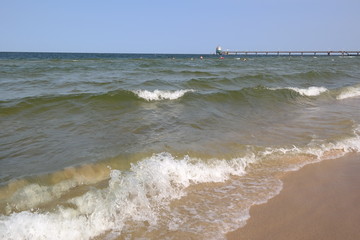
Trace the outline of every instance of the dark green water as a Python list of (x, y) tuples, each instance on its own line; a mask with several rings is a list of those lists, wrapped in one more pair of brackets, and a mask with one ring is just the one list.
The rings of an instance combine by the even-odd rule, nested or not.
[(312, 162), (360, 151), (360, 58), (335, 56), (319, 57), (254, 57), (248, 58), (227, 56), (224, 60), (210, 55), (201, 60), (199, 55), (15, 53), (0, 53), (0, 236), (5, 239), (90, 239), (96, 236), (106, 239), (118, 238), (123, 239), (222, 239), (225, 233), (244, 224), (251, 206), (265, 201), (279, 192), (282, 184), (276, 177), (278, 173), (295, 169)]

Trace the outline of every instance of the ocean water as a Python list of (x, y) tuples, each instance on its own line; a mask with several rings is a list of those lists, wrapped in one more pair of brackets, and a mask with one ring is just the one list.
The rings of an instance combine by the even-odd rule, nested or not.
[(265, 202), (280, 192), (282, 187), (281, 177), (285, 172), (297, 170), (304, 165), (360, 151), (360, 57), (324, 56), (262, 56), (227, 56), (223, 59), (208, 54), (202, 61), (198, 55), (122, 54), (21, 53), (0, 53), (0, 239), (225, 239), (225, 234), (246, 224), (251, 206)]

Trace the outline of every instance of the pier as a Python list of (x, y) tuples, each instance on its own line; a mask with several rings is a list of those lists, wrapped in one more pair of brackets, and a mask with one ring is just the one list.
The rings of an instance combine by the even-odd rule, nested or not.
[(324, 55), (331, 56), (329, 55), (348, 56), (360, 56), (360, 51), (220, 51), (222, 52), (218, 55), (290, 55), (288, 56), (297, 55), (303, 56), (306, 55)]
[(309, 55), (323, 55), (328, 56), (332, 55), (343, 56), (360, 56), (360, 51), (343, 51), (345, 50), (339, 51), (233, 51), (225, 50), (227, 51), (222, 51), (220, 46), (219, 45), (216, 49), (216, 54), (219, 55), (290, 55), (288, 56), (296, 55), (300, 56)]

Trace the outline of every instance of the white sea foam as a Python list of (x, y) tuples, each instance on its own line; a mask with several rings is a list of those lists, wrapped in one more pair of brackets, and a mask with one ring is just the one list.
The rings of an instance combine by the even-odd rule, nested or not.
[[(9, 214), (14, 211), (20, 211), (35, 208), (42, 204), (45, 204), (51, 201), (60, 197), (71, 189), (78, 186), (86, 184), (93, 184), (108, 178), (109, 169), (101, 169), (101, 166), (93, 165), (86, 165), (76, 168), (68, 168), (56, 173), (56, 174), (52, 177), (56, 179), (56, 175), (65, 176), (71, 177), (68, 179), (60, 180), (56, 183), (52, 185), (41, 185), (37, 183), (28, 184), (20, 188), (12, 194), (8, 201), (6, 208), (6, 213)], [(95, 177), (93, 173), (95, 169), (97, 169)], [(90, 172), (90, 177), (85, 175)]]
[[(354, 136), (334, 143), (323, 143), (315, 142), (303, 147), (275, 148), (267, 148), (256, 154), (250, 154), (246, 157), (223, 160), (216, 159), (207, 161), (186, 157), (179, 159), (168, 153), (160, 153), (131, 165), (130, 171), (111, 170), (108, 188), (101, 189), (94, 188), (83, 195), (71, 199), (67, 202), (71, 207), (61, 207), (51, 212), (45, 213), (24, 211), (17, 213), (13, 213), (9, 216), (0, 215), (0, 239), (90, 239), (107, 232), (113, 236), (121, 234), (126, 228), (128, 222), (147, 222), (149, 229), (156, 229), (159, 222), (164, 221), (164, 216), (161, 211), (168, 209), (171, 201), (185, 196), (187, 187), (201, 183), (217, 183), (224, 182), (232, 176), (240, 176), (245, 174), (250, 164), (259, 162), (272, 156), (277, 159), (282, 156), (290, 156), (307, 155), (311, 156), (309, 162), (282, 163), (278, 170), (276, 170), (277, 166), (269, 165), (274, 171), (283, 171), (296, 170), (306, 164), (329, 158), (339, 157), (349, 152), (360, 152), (360, 126), (354, 130)], [(180, 210), (176, 210), (169, 213), (165, 217), (169, 231), (184, 229), (199, 235), (203, 230), (200, 225), (193, 226), (190, 222), (194, 220), (188, 219), (191, 214), (195, 214), (197, 219), (204, 217), (203, 221), (215, 223), (221, 227), (216, 230), (216, 234), (234, 229), (245, 222), (248, 217), (248, 210), (252, 205), (266, 201), (278, 193), (281, 188), (281, 181), (268, 175), (260, 179), (253, 179), (248, 187), (255, 198), (250, 200), (245, 196), (235, 192), (232, 201), (224, 203), (227, 207), (221, 210), (228, 209), (232, 212), (223, 212), (219, 213), (211, 209), (204, 212), (198, 212), (207, 204), (212, 207), (220, 200), (215, 196), (214, 204), (206, 197), (206, 203), (194, 202)], [(234, 180), (232, 187), (227, 184), (217, 190), (221, 198), (232, 194), (234, 188), (242, 190), (247, 186)], [(209, 232), (207, 239), (221, 239), (221, 236)], [(247, 198), (245, 205), (230, 205), (240, 201)], [(184, 209), (189, 212), (185, 220), (181, 213)], [(43, 194), (45, 190), (40, 188), (36, 193)], [(30, 194), (25, 198), (38, 196)], [(39, 189), (32, 185), (32, 189)]]
[(307, 96), (318, 96), (323, 93), (327, 91), (328, 91), (328, 89), (324, 87), (319, 87), (311, 86), (313, 87), (303, 88), (292, 87), (276, 88), (268, 88), (271, 90), (275, 90), (288, 89), (296, 92), (300, 94), (300, 95)]
[(360, 86), (350, 86), (352, 87), (347, 87), (342, 90), (340, 94), (336, 97), (339, 100), (341, 100), (349, 98), (358, 97), (360, 96)]
[(191, 89), (188, 89), (184, 90), (169, 91), (159, 90), (150, 91), (146, 90), (134, 90), (133, 92), (139, 97), (144, 99), (148, 101), (170, 100), (174, 100), (180, 98), (185, 94), (188, 92), (193, 92), (195, 91)]
[(317, 87), (313, 86), (308, 88), (302, 88), (290, 87), (286, 88), (295, 91), (304, 96), (317, 96), (327, 91), (328, 91), (328, 89), (324, 87)]
[(12, 195), (6, 208), (6, 211), (8, 214), (14, 211), (19, 211), (34, 208), (41, 204), (49, 202), (62, 196), (66, 192), (70, 189), (79, 185), (81, 185), (77, 181), (73, 180), (66, 180), (52, 186), (44, 186), (37, 184), (30, 184), (25, 186), (17, 191)]
[(168, 153), (161, 153), (132, 165), (130, 171), (124, 172), (112, 170), (110, 176), (109, 187), (104, 189), (94, 189), (79, 197), (68, 200), (74, 208), (60, 207), (52, 213), (41, 213), (24, 211), (19, 213), (14, 213), (9, 216), (0, 216), (0, 239), (89, 239), (107, 231), (120, 233), (126, 221), (146, 221), (152, 226), (156, 225), (159, 217), (159, 211), (167, 206), (171, 200), (184, 196), (184, 189), (193, 184), (208, 182), (222, 182), (228, 179), (232, 175), (243, 175), (248, 164), (254, 161), (254, 156), (229, 160), (214, 160), (206, 162), (186, 157), (182, 159), (176, 159)]
[(350, 138), (344, 140), (333, 144), (331, 147), (335, 149), (342, 149), (346, 152), (360, 152), (360, 126), (359, 126), (353, 130), (354, 137)]
[(360, 125), (353, 131), (354, 136), (349, 138), (344, 139), (340, 141), (334, 142), (322, 143), (314, 142), (316, 143), (311, 142), (306, 146), (302, 147), (298, 147), (294, 146), (291, 148), (268, 148), (261, 152), (260, 155), (266, 157), (266, 156), (282, 154), (283, 155), (299, 155), (304, 154), (312, 156), (312, 160), (308, 161), (299, 162), (293, 165), (289, 164), (284, 170), (289, 170), (294, 171), (299, 169), (305, 165), (313, 162), (317, 162), (328, 159), (333, 159), (341, 157), (348, 153), (355, 152), (360, 153)]

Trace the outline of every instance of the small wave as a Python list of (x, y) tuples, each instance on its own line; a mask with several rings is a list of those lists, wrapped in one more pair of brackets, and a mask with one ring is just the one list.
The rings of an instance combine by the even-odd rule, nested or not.
[(328, 91), (328, 89), (324, 87), (320, 87), (310, 86), (312, 87), (304, 88), (291, 87), (279, 88), (270, 88), (268, 89), (273, 90), (288, 89), (294, 91), (298, 93), (303, 96), (318, 96), (323, 93)]
[(336, 97), (339, 101), (340, 100), (351, 98), (358, 97), (360, 96), (360, 86), (350, 86), (352, 87), (347, 87), (342, 90), (340, 94)]
[(192, 92), (196, 91), (191, 89), (187, 89), (185, 90), (168, 91), (158, 90), (151, 91), (145, 90), (137, 90), (133, 91), (137, 96), (148, 101), (170, 100), (174, 100), (180, 98), (186, 94), (188, 92)]
[(184, 75), (188, 75), (203, 76), (218, 76), (215, 74), (210, 72), (200, 71), (193, 71), (183, 70), (185, 71), (180, 71), (179, 73)]
[(235, 100), (239, 104), (245, 105), (252, 104), (261, 104), (268, 103), (270, 98), (273, 101), (283, 102), (292, 101), (295, 96), (292, 95), (292, 90), (284, 88), (272, 88), (266, 87), (262, 85), (257, 85), (259, 86), (248, 87), (237, 89), (219, 90), (204, 92), (200, 93), (200, 97), (212, 102), (219, 103), (223, 103), (231, 101), (232, 104)]
[(213, 76), (217, 76), (217, 75), (213, 73), (208, 71), (204, 71), (188, 70), (171, 70), (167, 69), (165, 70), (157, 71), (157, 73), (170, 74), (179, 74), (187, 76), (207, 77), (209, 76), (209, 77)]
[(323, 93), (327, 91), (328, 91), (328, 89), (324, 87), (317, 87), (311, 86), (313, 87), (305, 88), (298, 88), (290, 87), (287, 89), (293, 90), (304, 96), (318, 96)]
[(349, 76), (343, 72), (339, 71), (330, 71), (326, 70), (320, 71), (322, 70), (315, 71), (317, 70), (310, 70), (312, 71), (295, 73), (289, 74), (285, 74), (281, 76), (287, 79), (295, 79), (310, 80), (329, 79), (335, 79), (342, 78), (345, 76)]
[[(43, 176), (42, 182), (50, 182), (50, 185), (46, 185), (22, 179), (11, 182), (6, 188), (0, 188), (0, 204), (5, 198), (9, 201), (4, 209), (7, 214), (14, 212), (22, 211), (38, 207), (51, 201), (60, 198), (72, 189), (84, 185), (95, 184), (108, 178), (110, 170), (109, 167), (102, 164), (87, 164), (82, 166), (65, 168), (64, 170)], [(0, 207), (4, 207), (2, 203)]]
[(135, 96), (134, 92), (120, 89), (118, 90), (100, 93), (82, 92), (78, 93), (74, 92), (62, 94), (31, 96), (22, 98), (15, 98), (7, 100), (1, 101), (0, 99), (0, 107), (8, 110), (12, 108), (23, 108), (42, 105), (42, 104), (57, 103), (75, 100), (78, 101), (83, 101), (85, 102), (93, 100), (99, 100), (97, 101), (106, 100), (127, 101), (136, 100), (136, 96)]
[(287, 168), (289, 170), (297, 170), (303, 166), (309, 163), (323, 161), (321, 160), (333, 159), (341, 157), (349, 153), (355, 152), (360, 154), (360, 126), (357, 126), (353, 131), (353, 137), (346, 138), (335, 142), (321, 143), (314, 141), (310, 142), (307, 146), (303, 147), (298, 147), (294, 146), (291, 148), (269, 148), (261, 153), (261, 155), (271, 155), (284, 154), (297, 155), (306, 154), (313, 157), (309, 162), (306, 161), (297, 163)]

